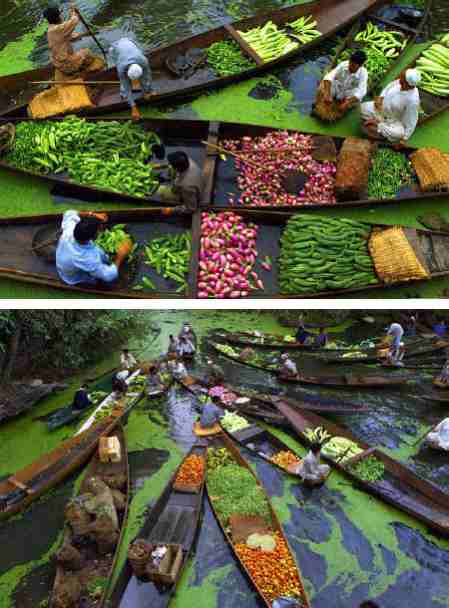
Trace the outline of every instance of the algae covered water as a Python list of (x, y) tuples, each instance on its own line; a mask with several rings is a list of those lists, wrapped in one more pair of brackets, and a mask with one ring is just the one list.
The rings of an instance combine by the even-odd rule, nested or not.
[[(319, 608), (356, 608), (365, 598), (375, 599), (382, 608), (436, 607), (449, 606), (449, 542), (438, 538), (413, 519), (353, 487), (347, 479), (334, 472), (323, 489), (307, 490), (268, 463), (244, 452), (272, 499), (297, 560), (313, 606)], [(431, 376), (412, 370), (410, 384), (404, 389), (392, 391), (367, 391), (289, 388), (288, 395), (327, 400), (363, 402), (370, 407), (370, 411), (356, 415), (339, 415), (335, 420), (372, 445), (377, 445), (449, 493), (449, 467), (446, 457), (412, 445), (425, 428), (444, 417), (444, 411), (423, 399)], [(193, 396), (175, 385), (166, 397), (156, 401), (143, 402), (133, 410), (126, 427), (132, 479), (132, 498), (129, 523), (120, 557), (123, 565), (128, 544), (137, 534), (147, 510), (155, 501), (194, 440), (192, 425), (198, 414), (198, 404)], [(0, 555), (0, 608), (44, 608), (55, 575), (53, 557), (60, 541), (64, 506), (79, 484), (80, 476), (75, 475), (35, 503), (21, 516), (0, 524), (0, 541), (9, 548)], [(205, 500), (203, 519), (194, 559), (190, 562), (172, 606), (178, 608), (190, 607), (255, 608), (261, 605), (237, 565)], [(199, 375), (205, 371), (205, 357), (211, 353), (207, 339), (216, 329), (258, 329), (288, 333), (269, 312), (155, 311), (148, 313), (148, 331), (129, 338), (129, 346), (146, 359), (159, 355), (166, 347), (169, 335), (177, 333), (184, 321), (190, 321), (200, 337), (200, 353), (191, 371)], [(66, 393), (49, 398), (28, 414), (1, 427), (0, 476), (8, 475), (54, 447), (62, 440), (72, 434), (76, 427), (66, 427), (50, 434), (41, 418), (67, 401), (83, 376), (95, 376), (116, 362), (117, 356), (112, 354), (97, 370), (86, 370), (78, 377), (69, 379), (72, 388)], [(272, 375), (219, 358), (229, 383), (262, 391), (285, 391)], [(338, 373), (315, 357), (302, 355), (297, 362), (309, 374)], [(301, 455), (305, 451), (292, 434), (272, 428), (274, 432)], [(371, 331), (368, 326), (349, 326), (343, 336), (369, 336)], [(349, 366), (340, 371), (363, 372), (364, 366)], [(98, 383), (107, 390), (109, 380), (107, 376)]]

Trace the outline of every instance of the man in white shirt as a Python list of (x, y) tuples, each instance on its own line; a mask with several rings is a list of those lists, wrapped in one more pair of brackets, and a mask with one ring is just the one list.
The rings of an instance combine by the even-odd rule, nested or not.
[(294, 361), (290, 359), (289, 354), (285, 353), (281, 355), (281, 366), (279, 370), (280, 375), (287, 378), (296, 377), (298, 373), (297, 367)]
[(366, 54), (362, 51), (356, 51), (349, 60), (343, 61), (326, 75), (320, 84), (318, 94), (315, 110), (319, 117), (325, 120), (329, 120), (333, 114), (337, 118), (341, 118), (347, 111), (361, 102), (367, 94), (368, 86), (368, 73), (365, 67), (363, 67), (366, 60)]
[(137, 365), (137, 361), (134, 356), (130, 353), (128, 349), (123, 349), (122, 352), (120, 359), (121, 367), (124, 370), (130, 370), (136, 367)]
[(403, 344), (401, 340), (404, 334), (404, 330), (402, 326), (398, 323), (392, 323), (388, 330), (387, 335), (393, 337), (392, 343), (390, 349), (388, 353), (388, 361), (393, 365), (398, 366), (402, 366), (402, 359), (405, 353), (405, 349)]
[(296, 468), (294, 472), (307, 482), (318, 483), (325, 481), (330, 472), (330, 466), (320, 464), (320, 460), (321, 446), (318, 444), (313, 444), (310, 450), (306, 456)]
[(374, 101), (363, 103), (361, 107), (361, 115), (363, 122), (363, 129), (368, 136), (374, 139), (385, 139), (399, 147), (404, 146), (415, 130), (419, 119), (420, 97), (417, 86), (422, 78), (418, 70), (409, 69), (401, 73), (400, 78), (390, 83)]

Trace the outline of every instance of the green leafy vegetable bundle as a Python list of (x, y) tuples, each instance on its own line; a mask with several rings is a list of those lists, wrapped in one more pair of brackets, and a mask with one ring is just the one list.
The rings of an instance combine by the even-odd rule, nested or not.
[(372, 165), (369, 173), (368, 186), (368, 197), (377, 199), (388, 198), (394, 198), (402, 186), (412, 183), (413, 173), (411, 164), (406, 155), (388, 148), (379, 148), (374, 155), (372, 161)]
[(245, 57), (237, 43), (233, 41), (220, 41), (212, 44), (207, 50), (207, 60), (209, 65), (213, 68), (217, 75), (222, 76), (228, 76), (240, 73), (251, 68), (255, 67), (255, 62)]
[(363, 480), (370, 482), (375, 482), (380, 480), (383, 478), (385, 471), (385, 466), (380, 460), (373, 456), (371, 456), (357, 463), (350, 467), (350, 471), (358, 477)]
[(112, 257), (116, 255), (118, 250), (123, 243), (131, 239), (130, 235), (126, 232), (124, 224), (118, 224), (113, 227), (100, 232), (96, 239), (95, 243), (100, 247), (108, 254)]
[(306, 293), (314, 293), (330, 289), (342, 289), (354, 287), (364, 287), (378, 282), (374, 269), (373, 263), (368, 251), (367, 241), (370, 234), (370, 227), (364, 223), (348, 219), (336, 219), (319, 216), (297, 214), (289, 220), (281, 238), (281, 252), (279, 260), (279, 274), (281, 293), (285, 294)]

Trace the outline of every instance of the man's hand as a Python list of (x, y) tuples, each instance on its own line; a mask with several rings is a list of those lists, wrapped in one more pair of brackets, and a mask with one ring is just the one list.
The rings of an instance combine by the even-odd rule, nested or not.
[(374, 119), (369, 119), (364, 123), (366, 127), (377, 127), (378, 123), (379, 122)]
[(141, 116), (138, 108), (136, 107), (138, 106), (133, 106), (132, 109), (131, 113), (132, 119), (135, 122), (137, 122), (141, 120)]
[(404, 140), (400, 140), (400, 141), (392, 145), (392, 148), (397, 151), (403, 149), (405, 146), (406, 148), (406, 143)]
[(125, 240), (119, 247), (117, 251), (117, 257), (119, 257), (123, 259), (127, 257), (131, 252), (133, 248), (133, 244), (131, 240)]
[(103, 223), (105, 223), (108, 221), (108, 217), (107, 213), (93, 213), (94, 217)]
[(383, 110), (383, 97), (376, 97), (374, 100), (374, 106), (377, 112), (382, 112)]
[(152, 91), (151, 92), (145, 93), (143, 97), (145, 101), (148, 101), (156, 95), (156, 93)]

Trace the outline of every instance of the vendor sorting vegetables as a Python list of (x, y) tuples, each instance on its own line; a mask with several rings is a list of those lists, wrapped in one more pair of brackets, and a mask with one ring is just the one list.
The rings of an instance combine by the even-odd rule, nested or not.
[(118, 248), (114, 261), (111, 263), (108, 256), (103, 249), (94, 243), (101, 226), (108, 220), (107, 214), (99, 214), (91, 212), (78, 212), (71, 210), (64, 214), (61, 228), (62, 234), (59, 240), (56, 252), (56, 265), (59, 276), (63, 282), (70, 285), (87, 284), (95, 284), (99, 281), (111, 283), (117, 280), (120, 267), (133, 249), (133, 245), (130, 240), (124, 241)]
[(370, 138), (383, 140), (387, 140), (397, 147), (402, 147), (415, 131), (418, 121), (420, 102), (420, 95), (417, 87), (421, 79), (420, 71), (413, 69), (407, 69), (401, 73), (400, 78), (390, 83), (374, 101), (363, 103), (361, 107), (361, 115), (363, 122), (363, 129)]
[(167, 368), (169, 372), (173, 377), (176, 380), (180, 381), (184, 379), (188, 376), (187, 370), (183, 362), (175, 356), (172, 355), (167, 364)]
[(197, 345), (197, 337), (191, 325), (192, 324), (185, 322), (187, 323), (184, 323), (182, 328), (178, 336), (178, 338), (185, 337), (191, 341), (194, 345), (196, 349)]
[(279, 370), (279, 375), (284, 378), (294, 378), (298, 376), (298, 372), (296, 364), (290, 357), (286, 352), (281, 355), (281, 364)]
[(152, 94), (152, 76), (150, 64), (143, 52), (134, 42), (127, 38), (121, 38), (111, 46), (109, 53), (109, 57), (111, 61), (116, 67), (120, 82), (120, 91), (121, 97), (127, 101), (131, 108), (132, 112), (132, 119), (136, 121), (140, 120), (141, 116), (136, 104), (136, 97), (133, 91), (133, 81), (139, 81), (142, 90), (144, 94), (144, 99), (148, 99)]
[(88, 392), (88, 386), (84, 383), (76, 392), (73, 399), (72, 405), (72, 409), (73, 413), (77, 413), (89, 408), (92, 404)]
[(402, 341), (402, 338), (404, 334), (404, 330), (401, 324), (397, 323), (392, 323), (388, 329), (387, 336), (392, 336), (392, 342), (390, 348), (388, 352), (387, 359), (388, 363), (394, 366), (399, 367), (403, 366), (402, 360), (405, 354), (405, 347)]
[(328, 476), (331, 468), (327, 465), (321, 465), (320, 463), (321, 445), (318, 443), (314, 443), (305, 458), (294, 468), (293, 472), (300, 476), (304, 482), (319, 483), (324, 482)]
[(218, 397), (212, 397), (212, 400), (205, 403), (203, 407), (202, 413), (200, 419), (200, 427), (203, 429), (210, 429), (216, 425), (224, 415), (223, 410), (216, 404), (220, 401)]
[[(104, 67), (104, 63), (102, 59), (96, 56), (87, 48), (83, 48), (75, 51), (72, 45), (72, 43), (90, 35), (89, 32), (79, 33), (75, 33), (75, 30), (80, 23), (80, 18), (76, 8), (72, 3), (70, 16), (68, 20), (63, 21), (58, 7), (51, 6), (44, 11), (44, 18), (48, 21), (49, 25), (47, 33), (47, 38), (52, 62), (54, 67), (62, 76), (74, 78), (79, 77), (82, 73), (92, 69), (99, 70)], [(60, 79), (57, 73), (56, 80)]]
[(350, 59), (342, 62), (326, 75), (320, 84), (318, 91), (318, 95), (315, 110), (318, 115), (326, 121), (328, 118), (330, 108), (337, 118), (342, 117), (347, 111), (361, 102), (367, 94), (368, 84), (368, 73), (365, 67), (363, 67), (366, 60), (366, 55), (364, 51), (356, 51), (351, 55)]
[(200, 201), (203, 187), (203, 179), (201, 170), (197, 163), (183, 151), (178, 151), (168, 155), (167, 159), (172, 171), (172, 176), (165, 178), (161, 175), (159, 178), (161, 185), (157, 194), (164, 201), (177, 201), (195, 209)]
[(195, 346), (191, 340), (185, 336), (180, 336), (178, 339), (177, 351), (176, 352), (178, 357), (182, 359), (184, 358), (189, 359), (193, 358), (195, 355)]

